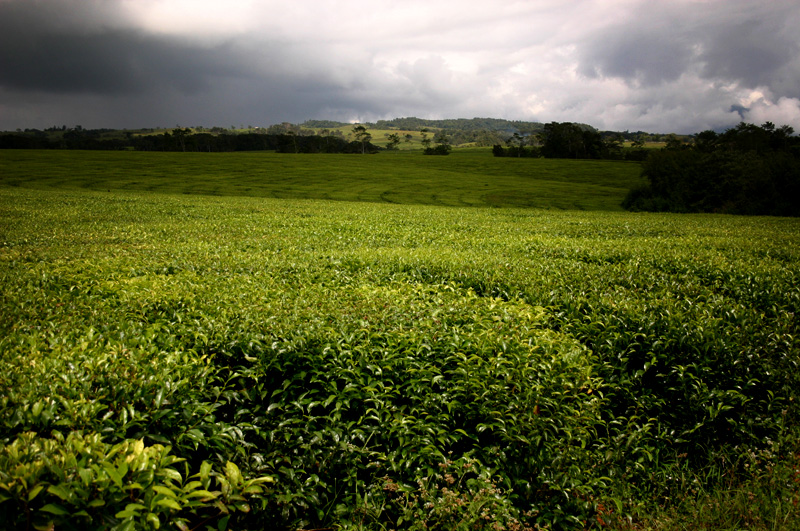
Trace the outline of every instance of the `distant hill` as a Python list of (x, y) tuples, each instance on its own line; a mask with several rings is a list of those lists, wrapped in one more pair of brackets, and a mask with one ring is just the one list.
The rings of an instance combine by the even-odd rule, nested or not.
[(380, 128), (393, 128), (410, 130), (422, 128), (434, 128), (455, 131), (495, 131), (513, 134), (513, 132), (530, 133), (541, 131), (543, 127), (542, 123), (534, 122), (512, 121), (502, 119), (486, 118), (429, 120), (412, 117), (398, 119), (378, 121), (376, 125)]
[[(511, 134), (517, 132), (522, 134), (539, 132), (544, 129), (544, 124), (539, 122), (516, 121), (492, 118), (480, 118), (464, 119), (466, 118), (434, 120), (411, 117), (405, 117), (388, 120), (379, 120), (374, 123), (365, 123), (366, 126), (378, 129), (418, 130), (423, 128), (440, 129), (451, 131), (493, 131)], [(310, 128), (331, 128), (352, 126), (350, 123), (325, 120), (309, 120), (300, 125)], [(584, 124), (577, 124), (584, 128), (595, 130), (592, 126)]]

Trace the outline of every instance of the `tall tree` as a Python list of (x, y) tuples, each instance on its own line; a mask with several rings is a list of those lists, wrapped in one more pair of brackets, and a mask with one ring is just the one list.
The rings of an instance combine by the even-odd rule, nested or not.
[(448, 136), (444, 130), (440, 130), (437, 134), (434, 139), (437, 144), (434, 148), (428, 147), (424, 150), (424, 154), (429, 155), (448, 155), (452, 148)]
[(521, 157), (524, 153), (524, 147), (526, 143), (526, 137), (522, 135), (518, 132), (514, 132), (512, 137), (507, 140), (507, 143), (511, 149), (515, 152), (517, 157)]
[(603, 148), (602, 137), (597, 131), (586, 129), (577, 124), (567, 122), (563, 123), (552, 122), (545, 125), (540, 137), (542, 145), (542, 154), (548, 158), (600, 158)]
[(181, 151), (186, 152), (186, 147), (185, 140), (187, 134), (191, 134), (191, 130), (188, 128), (181, 128), (179, 125), (177, 128), (173, 129), (172, 134), (177, 140), (181, 148)]
[(358, 124), (351, 130), (356, 140), (361, 143), (362, 149), (362, 154), (366, 153), (366, 145), (372, 140), (372, 136), (367, 130), (365, 126), (360, 124)]
[(389, 141), (387, 144), (387, 149), (392, 150), (396, 149), (400, 142), (400, 138), (399, 134), (395, 133), (386, 134), (386, 136)]
[(428, 134), (429, 130), (427, 128), (423, 128), (420, 130), (422, 134), (421, 144), (422, 143), (424, 149), (426, 150), (430, 149), (431, 140), (428, 136)]

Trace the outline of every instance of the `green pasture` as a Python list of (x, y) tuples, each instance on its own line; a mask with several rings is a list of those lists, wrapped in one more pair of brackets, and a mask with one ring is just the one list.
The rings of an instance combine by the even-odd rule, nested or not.
[(489, 150), (455, 150), (449, 157), (426, 156), (418, 152), (385, 152), (374, 155), (243, 153), (177, 153), (74, 151), (57, 150), (49, 151), (5, 150), (0, 153), (0, 185), (62, 189), (81, 189), (103, 191), (149, 191), (163, 193), (308, 199), (479, 207), (514, 207), (580, 210), (621, 210), (620, 204), (629, 190), (641, 183), (638, 164), (612, 161), (588, 161), (494, 158)]
[[(422, 133), (418, 130), (384, 129), (378, 129), (368, 128), (367, 130), (372, 137), (371, 144), (384, 148), (388, 142), (387, 135), (394, 134), (399, 135), (401, 141), (396, 150), (404, 151), (411, 150), (422, 150), (424, 147), (421, 142), (423, 138)], [(352, 133), (352, 129), (356, 124), (336, 128), (329, 128), (328, 131), (341, 131), (348, 140), (354, 140)], [(430, 129), (426, 136), (432, 141), (439, 129)], [(322, 135), (325, 128), (311, 128), (317, 134)], [(412, 135), (408, 141), (406, 135)]]
[[(368, 131), (372, 137), (371, 143), (382, 148), (388, 143), (387, 135), (392, 134), (399, 134), (401, 141), (397, 148), (399, 150), (420, 150), (424, 148), (421, 143), (422, 137), (422, 133), (417, 130), (385, 129), (377, 129), (369, 128)], [(355, 140), (352, 133), (352, 129), (356, 124), (351, 124), (338, 127), (326, 128), (303, 128), (309, 129), (318, 135), (325, 135), (337, 131), (341, 132), (345, 138), (351, 141)], [(245, 128), (240, 129), (231, 129), (229, 134), (242, 134), (263, 132), (267, 129)], [(172, 129), (167, 128), (143, 132), (137, 134), (144, 135), (171, 133)], [(433, 139), (438, 129), (432, 129), (427, 134), (428, 139)], [(203, 132), (195, 128), (190, 128), (194, 133)], [(407, 141), (405, 135), (411, 135), (411, 139)]]
[(618, 202), (639, 174), (636, 164), (496, 158), (485, 152), (455, 152), (446, 158), (407, 153), (359, 155), (198, 154), (0, 151), (0, 521), (14, 529), (189, 529), (368, 530), (677, 529), (798, 529), (800, 450), (800, 219), (618, 212)]

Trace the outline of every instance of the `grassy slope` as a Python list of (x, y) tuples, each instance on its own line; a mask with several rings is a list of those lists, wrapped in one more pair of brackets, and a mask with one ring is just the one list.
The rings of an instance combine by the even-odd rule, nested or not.
[(458, 150), (446, 157), (425, 156), (418, 152), (381, 153), (373, 156), (341, 155), (294, 155), (267, 153), (169, 153), (42, 151), (0, 151), (0, 184), (40, 188), (77, 188), (106, 191), (119, 190), (212, 195), (229, 195), (282, 198), (304, 198), (431, 205), (521, 207), (590, 210), (621, 210), (620, 203), (629, 189), (640, 182), (638, 164), (619, 162), (494, 158), (488, 150)]
[[(394, 129), (367, 129), (372, 137), (371, 143), (380, 147), (385, 147), (388, 142), (387, 135), (392, 134), (396, 134), (400, 136), (401, 142), (396, 148), (403, 151), (412, 150), (420, 150), (424, 148), (421, 143), (422, 135), (421, 131)], [(338, 130), (342, 132), (348, 140), (354, 140), (352, 133), (353, 126), (346, 127), (334, 128), (332, 130)], [(436, 130), (432, 130), (427, 133), (427, 139), (432, 139), (436, 134)], [(314, 128), (315, 134), (323, 134), (324, 128)], [(410, 134), (412, 138), (408, 142), (405, 137)]]

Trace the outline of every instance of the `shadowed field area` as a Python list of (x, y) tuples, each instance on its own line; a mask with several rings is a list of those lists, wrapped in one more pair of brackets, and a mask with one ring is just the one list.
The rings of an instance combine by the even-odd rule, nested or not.
[(364, 156), (358, 155), (247, 153), (176, 153), (16, 150), (0, 150), (0, 185), (41, 188), (78, 188), (102, 191), (135, 190), (182, 194), (325, 199), (351, 201), (460, 206), (526, 207), (579, 210), (621, 210), (620, 204), (629, 190), (641, 183), (639, 164), (626, 162), (496, 158), (486, 149), (456, 151), (447, 157), (425, 156), (418, 152), (395, 152)]

